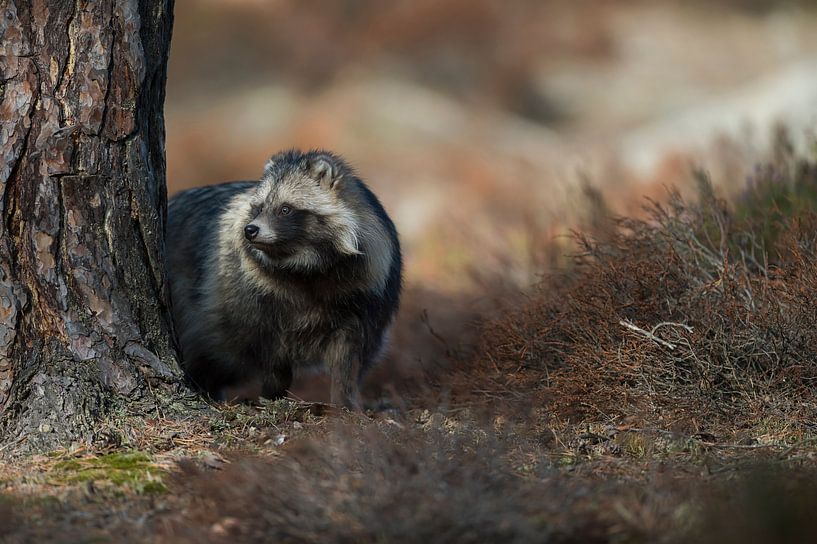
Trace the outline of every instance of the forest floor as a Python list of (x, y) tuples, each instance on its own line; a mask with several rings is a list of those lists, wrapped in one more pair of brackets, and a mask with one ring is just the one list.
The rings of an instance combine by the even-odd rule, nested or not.
[(478, 300), (449, 298), (408, 285), (395, 336), (393, 360), (372, 377), (365, 392), (374, 409), (359, 414), (335, 410), (323, 403), (293, 400), (217, 406), (215, 413), (183, 421), (164, 418), (112, 421), (92, 446), (9, 460), (0, 464), (0, 540), (4, 542), (708, 542), (807, 542), (817, 533), (817, 417), (817, 163), (795, 158), (781, 135), (774, 163), (758, 168), (745, 187), (727, 200), (718, 197), (705, 175), (697, 175), (697, 198), (688, 201), (671, 192), (662, 203), (648, 203), (642, 219), (601, 217), (573, 239), (572, 259), (524, 294), (497, 287)]

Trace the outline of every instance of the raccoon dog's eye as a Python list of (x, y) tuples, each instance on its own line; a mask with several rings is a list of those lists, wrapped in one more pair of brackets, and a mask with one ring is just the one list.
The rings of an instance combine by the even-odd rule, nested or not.
[(280, 207), (279, 211), (279, 215), (284, 216), (288, 215), (292, 212), (292, 208), (288, 205), (284, 205)]

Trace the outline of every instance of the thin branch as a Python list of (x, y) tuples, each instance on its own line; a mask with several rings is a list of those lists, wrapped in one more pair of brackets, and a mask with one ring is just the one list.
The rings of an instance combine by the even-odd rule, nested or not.
[(653, 341), (665, 347), (670, 350), (674, 350), (676, 347), (675, 345), (660, 338), (656, 336), (652, 333), (641, 328), (632, 323), (628, 320), (621, 320), (619, 324), (635, 332), (640, 335)]
[(685, 324), (674, 322), (661, 322), (654, 326), (650, 332), (654, 335), (659, 328), (667, 326), (672, 326), (682, 328), (686, 330), (687, 332), (692, 333), (694, 328)]

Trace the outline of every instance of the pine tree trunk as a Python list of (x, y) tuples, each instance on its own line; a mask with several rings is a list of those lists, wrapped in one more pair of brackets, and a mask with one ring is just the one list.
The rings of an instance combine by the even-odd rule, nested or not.
[(166, 203), (163, 108), (167, 59), (172, 23), (172, 0), (0, 0), (0, 281), (0, 443), (9, 448), (42, 449), (95, 439), (95, 424), (112, 414), (155, 415), (188, 393), (176, 360), (163, 265), (163, 239)]

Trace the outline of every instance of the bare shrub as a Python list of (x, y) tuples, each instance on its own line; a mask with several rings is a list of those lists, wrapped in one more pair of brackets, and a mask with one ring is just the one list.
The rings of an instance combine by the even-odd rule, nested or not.
[[(581, 418), (601, 418), (608, 421), (627, 416), (659, 425), (676, 425), (696, 431), (722, 423), (734, 428), (755, 423), (763, 414), (789, 418), (794, 425), (807, 425), (817, 414), (814, 398), (817, 373), (817, 224), (809, 202), (817, 187), (816, 165), (802, 162), (790, 168), (771, 167), (757, 170), (759, 175), (734, 211), (716, 195), (705, 175), (698, 173), (699, 201), (691, 204), (672, 192), (666, 204), (649, 202), (645, 219), (616, 218), (610, 231), (592, 236), (575, 235), (581, 249), (568, 273), (548, 276), (526, 307), (485, 327), (485, 340), (477, 368), (494, 368), (522, 383), (554, 413)], [(795, 203), (782, 208), (781, 202)]]

